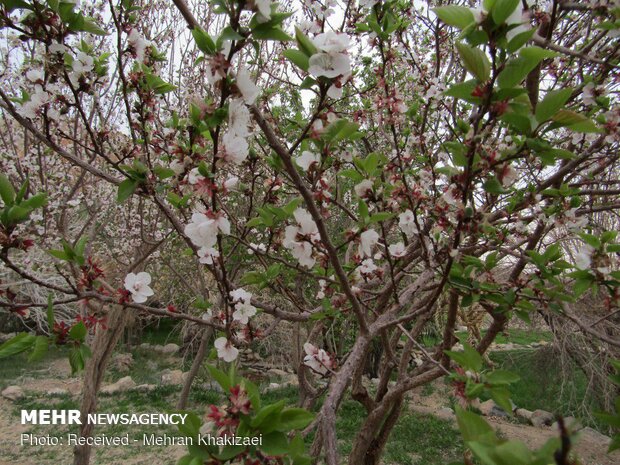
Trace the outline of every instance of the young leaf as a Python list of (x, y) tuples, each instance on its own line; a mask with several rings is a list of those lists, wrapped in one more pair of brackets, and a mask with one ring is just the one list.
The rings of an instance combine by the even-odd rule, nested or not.
[(70, 329), (68, 334), (71, 339), (78, 342), (83, 342), (85, 338), (87, 333), (87, 329), (84, 323), (81, 321), (76, 324)]
[(7, 176), (0, 172), (0, 196), (4, 202), (5, 206), (9, 206), (14, 202), (15, 196), (15, 191)]
[(195, 41), (198, 47), (201, 51), (207, 55), (213, 55), (216, 51), (215, 44), (212, 38), (204, 31), (198, 27), (194, 27), (191, 31)]
[(493, 20), (496, 25), (500, 25), (504, 23), (509, 16), (514, 12), (517, 6), (521, 0), (496, 0), (496, 1), (492, 9), (492, 16)]
[(471, 47), (466, 44), (457, 41), (456, 46), (465, 68), (474, 76), (484, 83), (488, 80), (490, 73), (490, 63), (485, 53), (480, 49)]
[(117, 196), (117, 202), (122, 203), (130, 197), (135, 191), (137, 187), (138, 183), (135, 179), (127, 179), (119, 184)]
[(537, 121), (540, 123), (547, 121), (563, 107), (572, 94), (572, 89), (567, 88), (548, 92), (545, 96), (544, 99), (537, 104), (535, 114)]
[(21, 333), (19, 334), (0, 345), (0, 359), (9, 357), (25, 351), (29, 349), (35, 343), (36, 336), (26, 333)]
[(307, 72), (309, 67), (309, 60), (308, 56), (299, 50), (293, 49), (288, 49), (283, 52), (283, 55), (287, 58), (294, 64), (301, 69)]
[(470, 9), (462, 6), (452, 5), (435, 8), (431, 10), (445, 23), (451, 26), (457, 27), (460, 29), (464, 29), (476, 20)]

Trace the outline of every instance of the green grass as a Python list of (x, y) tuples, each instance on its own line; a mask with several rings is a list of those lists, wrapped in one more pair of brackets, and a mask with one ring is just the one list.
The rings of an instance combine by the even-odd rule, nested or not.
[(140, 338), (140, 342), (158, 345), (164, 345), (170, 343), (180, 343), (178, 324), (174, 319), (158, 319), (156, 324), (146, 327)]
[[(527, 345), (543, 341), (546, 342), (550, 342), (553, 338), (552, 333), (548, 331), (536, 329), (513, 329), (509, 329), (506, 336), (502, 333), (498, 334), (494, 342), (498, 344), (505, 344), (510, 343), (520, 345)], [(436, 345), (441, 342), (441, 338), (437, 335), (424, 335), (421, 342), (427, 347), (431, 347)], [(467, 342), (468, 336), (467, 331), (458, 331), (456, 334), (461, 344)], [(486, 334), (486, 330), (481, 331), (483, 337)]]
[[(382, 463), (386, 464), (411, 465), (444, 465), (458, 459), (462, 455), (463, 445), (460, 435), (451, 422), (431, 416), (416, 414), (404, 409), (388, 441)], [(336, 426), (340, 455), (345, 456), (351, 452), (355, 435), (365, 417), (365, 412), (362, 406), (356, 402), (350, 400), (344, 402), (339, 411)]]
[(0, 390), (12, 384), (16, 384), (17, 380), (22, 377), (37, 378), (42, 378), (50, 375), (47, 370), (51, 363), (60, 358), (66, 357), (67, 355), (65, 350), (55, 348), (51, 348), (45, 357), (41, 360), (32, 362), (28, 360), (30, 354), (24, 353), (19, 354), (6, 358), (0, 359)]
[[(562, 368), (559, 360), (552, 350), (546, 348), (538, 351), (529, 350), (490, 353), (491, 359), (504, 369), (514, 372), (520, 376), (521, 380), (511, 386), (510, 391), (514, 402), (517, 406), (531, 410), (540, 409), (565, 416), (571, 416), (580, 417), (581, 407), (584, 402), (594, 410), (599, 409), (594, 400), (587, 392), (588, 381), (583, 373), (574, 365), (566, 367), (570, 372), (569, 380), (562, 382)], [(587, 425), (596, 427), (596, 424), (585, 421)]]

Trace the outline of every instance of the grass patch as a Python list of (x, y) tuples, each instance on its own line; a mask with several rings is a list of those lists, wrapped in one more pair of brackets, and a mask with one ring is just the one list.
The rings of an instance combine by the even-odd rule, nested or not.
[(21, 353), (7, 358), (0, 359), (0, 372), (2, 375), (0, 378), (0, 390), (12, 384), (15, 384), (17, 379), (24, 377), (33, 378), (40, 378), (49, 377), (48, 367), (56, 360), (67, 356), (66, 350), (51, 347), (44, 359), (33, 362), (28, 361), (29, 354), (25, 353)]
[[(562, 365), (551, 347), (535, 351), (529, 350), (502, 352), (495, 352), (490, 354), (491, 359), (504, 369), (514, 372), (520, 376), (521, 380), (510, 387), (510, 391), (514, 402), (517, 406), (531, 410), (541, 409), (566, 416), (582, 417), (584, 405), (589, 407), (590, 411), (600, 409), (588, 391), (588, 381), (585, 376), (575, 365), (571, 364), (567, 368), (570, 372), (570, 382), (563, 382)], [(583, 419), (586, 425), (596, 427), (596, 423)]]
[[(431, 416), (417, 414), (404, 409), (388, 441), (382, 463), (388, 464), (411, 465), (442, 465), (458, 459), (462, 455), (463, 445), (459, 432), (454, 428), (452, 422)], [(338, 436), (339, 452), (343, 457), (347, 455), (352, 451), (354, 437), (366, 415), (362, 406), (356, 402), (350, 400), (344, 402), (339, 411), (336, 426)]]

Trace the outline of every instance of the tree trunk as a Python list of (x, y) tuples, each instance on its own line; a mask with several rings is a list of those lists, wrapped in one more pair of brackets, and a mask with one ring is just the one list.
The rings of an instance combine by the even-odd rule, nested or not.
[(186, 408), (187, 403), (192, 384), (202, 364), (207, 353), (207, 350), (209, 346), (209, 341), (213, 333), (213, 329), (210, 327), (204, 327), (198, 350), (194, 359), (190, 370), (185, 378), (184, 383), (177, 405), (177, 409), (182, 410)]
[[(108, 313), (108, 330), (99, 329), (96, 333), (92, 347), (92, 357), (86, 362), (84, 378), (82, 403), (80, 408), (82, 424), (80, 428), (80, 437), (91, 437), (95, 425), (88, 423), (87, 418), (89, 414), (96, 412), (98, 398), (97, 397), (108, 362), (116, 345), (123, 334), (127, 322), (128, 314), (127, 309), (119, 306), (113, 306)], [(92, 447), (86, 444), (74, 447), (74, 465), (89, 465)]]

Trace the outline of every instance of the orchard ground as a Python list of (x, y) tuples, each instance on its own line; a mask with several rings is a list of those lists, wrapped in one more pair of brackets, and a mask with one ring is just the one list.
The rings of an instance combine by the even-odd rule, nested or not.
[[(576, 449), (584, 465), (612, 465), (620, 461), (620, 454), (607, 455), (604, 437), (593, 430), (606, 431), (593, 420), (583, 416), (584, 406), (595, 402), (587, 393), (587, 381), (577, 369), (568, 375), (572, 377), (572, 383), (561, 383), (562, 370), (554, 356), (549, 333), (514, 329), (500, 339), (490, 357), (496, 364), (519, 374), (523, 379), (512, 388), (513, 400), (517, 406), (531, 410), (541, 409), (567, 416), (577, 417), (581, 423), (591, 428), (581, 435)], [(77, 409), (80, 401), (81, 377), (72, 377), (64, 352), (55, 351), (45, 360), (26, 370), (20, 357), (0, 361), (0, 390), (12, 385), (22, 386), (25, 396), (13, 402), (0, 397), (0, 464), (47, 465), (72, 462), (72, 449), (67, 446), (19, 446), (21, 432), (62, 437), (78, 430), (73, 426), (36, 426), (20, 425), (20, 409)], [(383, 461), (383, 465), (444, 465), (462, 457), (463, 445), (450, 409), (455, 403), (448, 380), (442, 379), (412, 392), (406, 411), (401, 417), (388, 445)], [(166, 412), (174, 407), (180, 391), (180, 385), (161, 383), (162, 372), (184, 365), (179, 354), (165, 354), (137, 347), (132, 350), (133, 362), (127, 371), (109, 370), (104, 386), (129, 375), (138, 385), (146, 384), (151, 386), (149, 391), (128, 390), (111, 395), (100, 394), (99, 411), (113, 413)], [(173, 465), (187, 450), (181, 446), (161, 447), (136, 445), (124, 447), (96, 447), (93, 459), (95, 465)], [(522, 440), (530, 447), (537, 448), (557, 432), (551, 427), (534, 427), (515, 417), (490, 416), (486, 418), (505, 438)], [(363, 414), (362, 407), (348, 399), (340, 411), (337, 425), (340, 450), (344, 457), (350, 450), (353, 433), (359, 428)], [(222, 393), (211, 388), (206, 373), (201, 373), (191, 392), (188, 408), (201, 414), (209, 403), (221, 404)], [(260, 380), (266, 402), (286, 399), (289, 405), (297, 402), (297, 387), (286, 384), (283, 379), (266, 375)], [(95, 433), (117, 436), (129, 433), (130, 438), (141, 438), (143, 434), (178, 434), (174, 426), (116, 426), (97, 427)], [(161, 339), (158, 334), (148, 334), (144, 340), (161, 344), (172, 341)]]

